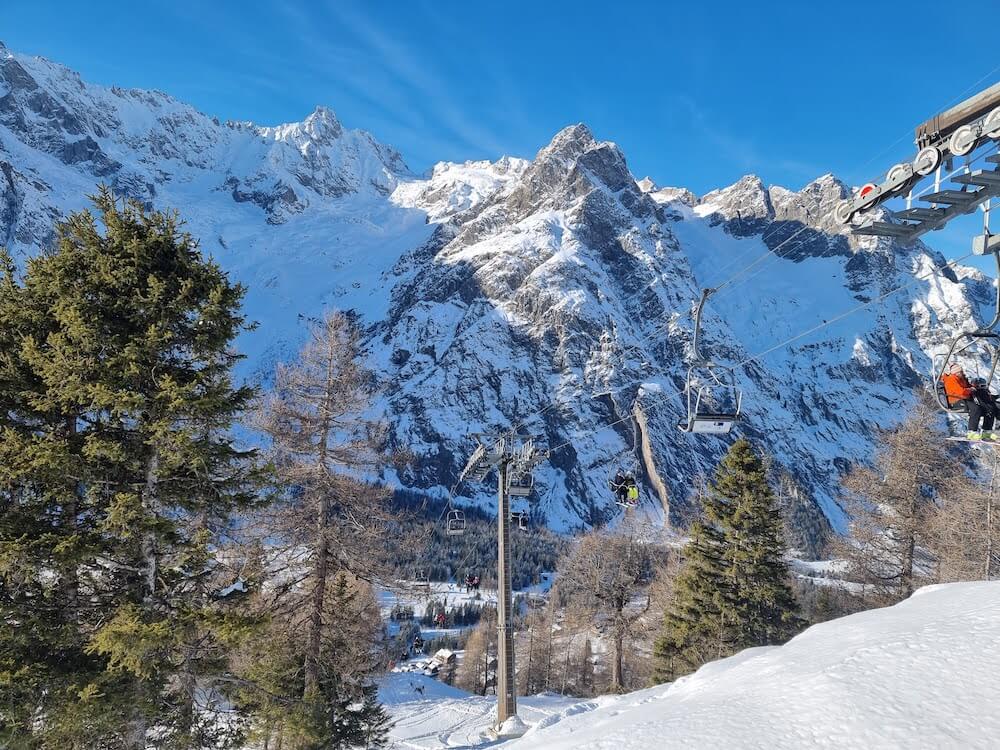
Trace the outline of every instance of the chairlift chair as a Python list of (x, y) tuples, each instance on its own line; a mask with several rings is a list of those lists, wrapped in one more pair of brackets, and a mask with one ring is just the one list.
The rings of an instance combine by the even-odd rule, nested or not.
[(967, 413), (967, 405), (963, 402), (951, 403), (946, 393), (943, 378), (953, 364), (958, 363), (958, 356), (977, 346), (983, 352), (983, 359), (990, 361), (989, 369), (985, 377), (980, 376), (977, 363), (977, 377), (984, 382), (984, 386), (988, 389), (992, 383), (1000, 360), (1000, 333), (984, 329), (959, 334), (952, 342), (946, 355), (940, 359), (940, 365), (934, 370), (934, 394), (939, 407), (947, 413)]
[(427, 573), (422, 569), (417, 571), (415, 578), (415, 583), (417, 588), (422, 590), (429, 595), (430, 589), (430, 582)]
[[(978, 348), (982, 356), (976, 359), (977, 376), (981, 376), (978, 370), (978, 363), (988, 360), (990, 364), (987, 375), (981, 378), (988, 390), (994, 379), (1000, 357), (1000, 333), (994, 330), (1000, 322), (1000, 286), (998, 284), (995, 301), (995, 310), (993, 319), (984, 326), (978, 329), (961, 333), (951, 341), (948, 351), (940, 361), (940, 366), (934, 369), (934, 394), (939, 407), (947, 413), (964, 413), (968, 410), (964, 403), (951, 404), (944, 387), (943, 378), (953, 364), (957, 363), (959, 357), (972, 349)], [(988, 250), (988, 243), (983, 243), (983, 251), (976, 254), (984, 254), (988, 252), (994, 256), (998, 275), (1000, 275), (1000, 248), (994, 247)], [(988, 224), (984, 230), (988, 236)]]
[(716, 289), (704, 289), (695, 311), (692, 347), (693, 361), (688, 370), (684, 390), (686, 402), (686, 418), (678, 423), (679, 430), (690, 433), (717, 434), (728, 434), (739, 419), (741, 408), (742, 394), (737, 385), (734, 369), (716, 364), (701, 354), (700, 347), (702, 313), (707, 300)]
[[(615, 503), (621, 507), (628, 509), (638, 505), (638, 485), (635, 479), (639, 463), (634, 459), (628, 469), (620, 465), (609, 475), (608, 484), (614, 498)], [(621, 484), (615, 480), (620, 473), (623, 478)], [(629, 494), (636, 494), (635, 500), (629, 499)]]
[(463, 510), (457, 509), (451, 509), (448, 513), (446, 521), (446, 533), (450, 536), (458, 536), (464, 534), (466, 527), (466, 518)]
[(531, 495), (535, 481), (531, 472), (510, 478), (508, 486), (508, 495), (515, 497), (527, 497)]
[(510, 521), (512, 525), (516, 525), (518, 529), (523, 531), (528, 529), (528, 514), (523, 511), (511, 511), (510, 516)]
[[(686, 418), (677, 424), (683, 432), (713, 434), (728, 434), (739, 419), (741, 407), (742, 395), (735, 381), (735, 373), (729, 368), (719, 366), (709, 362), (704, 362), (689, 368), (684, 391), (686, 400)], [(718, 404), (727, 404), (730, 408), (718, 408)]]

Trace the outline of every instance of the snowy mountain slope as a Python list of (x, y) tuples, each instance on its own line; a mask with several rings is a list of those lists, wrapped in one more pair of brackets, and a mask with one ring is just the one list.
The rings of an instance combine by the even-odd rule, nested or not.
[(509, 746), (518, 750), (571, 750), (674, 748), (766, 748), (770, 750), (813, 748), (925, 748), (966, 750), (995, 747), (1000, 728), (995, 696), (1000, 694), (1000, 582), (977, 582), (926, 587), (895, 607), (867, 611), (811, 627), (782, 647), (751, 649), (724, 660), (708, 664), (693, 675), (673, 683), (615, 698), (603, 698), (592, 712), (569, 709), (566, 716), (548, 720)]
[[(583, 125), (565, 129), (541, 150), (521, 176), (440, 228), (413, 280), (396, 287), (390, 320), (377, 327), (388, 408), (401, 439), (424, 457), (409, 480), (418, 485), (447, 484), (460, 458), (449, 451), (466, 433), (519, 424), (558, 448), (539, 482), (539, 509), (556, 527), (600, 520), (609, 512), (605, 482), (619, 461), (632, 461), (632, 425), (608, 426), (628, 416), (634, 400), (644, 412), (657, 473), (667, 481), (670, 513), (683, 513), (691, 481), (710, 470), (727, 444), (718, 438), (682, 434), (676, 428), (691, 330), (690, 305), (704, 286), (715, 286), (757, 258), (764, 258), (711, 300), (705, 323), (706, 350), (720, 363), (738, 365), (747, 419), (742, 431), (773, 447), (778, 460), (793, 472), (837, 527), (844, 523), (835, 489), (850, 463), (870, 458), (874, 427), (897, 423), (945, 340), (975, 315), (983, 318), (992, 293), (985, 278), (972, 272), (932, 274), (945, 260), (921, 244), (906, 247), (880, 240), (857, 241), (835, 233), (828, 210), (848, 189), (832, 177), (823, 177), (796, 193), (764, 186), (752, 176), (696, 202), (685, 192), (636, 184), (616, 146), (596, 141)], [(755, 361), (754, 356), (807, 329), (823, 329)], [(832, 318), (874, 299), (877, 304), (826, 327)], [(655, 516), (654, 493), (646, 472), (647, 512)], [(906, 293), (886, 294), (907, 283)], [(612, 398), (594, 396), (610, 389)]]
[[(642, 512), (654, 522), (685, 515), (691, 484), (712, 468), (728, 441), (677, 432), (692, 300), (771, 248), (775, 252), (711, 299), (705, 325), (706, 349), (720, 362), (734, 364), (929, 271), (944, 260), (922, 245), (903, 247), (882, 240), (858, 242), (836, 234), (828, 210), (847, 188), (827, 176), (798, 192), (765, 187), (753, 176), (699, 199), (686, 190), (636, 182), (620, 149), (577, 124), (562, 131), (533, 158), (439, 165), (423, 178), (410, 174), (399, 155), (363, 131), (344, 128), (331, 111), (320, 107), (302, 122), (274, 127), (220, 122), (162, 93), (91, 86), (63, 66), (0, 49), (0, 241), (23, 257), (48, 243), (53, 219), (84, 206), (98, 181), (157, 207), (179, 209), (206, 250), (248, 287), (247, 312), (261, 327), (240, 341), (253, 369), (266, 373), (302, 339), (302, 321), (330, 307), (356, 310), (367, 327), (366, 350), (382, 387), (376, 411), (391, 424), (394, 443), (417, 454), (411, 469), (391, 480), (441, 493), (451, 486), (472, 445), (468, 433), (521, 427), (557, 450), (539, 473), (534, 506), (550, 525), (563, 529), (610, 520), (618, 510), (609, 502), (606, 480), (618, 464), (633, 462), (636, 436), (653, 464), (637, 466), (644, 488)], [(912, 287), (739, 369), (747, 419), (742, 432), (767, 444), (837, 526), (844, 521), (836, 500), (838, 478), (851, 462), (870, 457), (873, 425), (894, 424), (946, 339), (992, 305), (990, 282), (972, 269), (958, 269)], [(461, 487), (466, 502), (493, 505), (490, 488)], [(646, 428), (635, 430), (628, 419), (637, 403)]]
[(84, 82), (72, 71), (43, 59), (16, 55), (0, 45), (0, 242), (17, 254), (33, 253), (50, 241), (53, 220), (84, 207), (100, 181), (117, 191), (155, 206), (181, 210), (191, 233), (201, 241), (202, 246), (249, 287), (248, 310), (262, 328), (242, 342), (257, 366), (266, 367), (274, 356), (288, 354), (290, 342), (299, 341), (300, 315), (314, 315), (325, 306), (352, 307), (374, 318), (384, 314), (385, 297), (372, 292), (382, 285), (381, 276), (406, 252), (431, 235), (423, 212), (400, 207), (386, 198), (402, 180), (413, 178), (398, 154), (363, 131), (344, 129), (330, 110), (320, 107), (302, 122), (264, 129), (248, 123), (222, 123), (162, 93), (95, 86)]

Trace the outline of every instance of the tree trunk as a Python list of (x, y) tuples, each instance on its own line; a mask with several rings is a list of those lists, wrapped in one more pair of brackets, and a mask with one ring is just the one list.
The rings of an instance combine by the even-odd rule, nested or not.
[[(60, 571), (60, 589), (61, 599), (66, 612), (68, 621), (74, 625), (79, 624), (79, 578), (76, 560), (74, 559)], [(68, 496), (62, 510), (62, 523), (66, 533), (73, 536), (77, 534), (79, 510), (79, 500), (83, 484), (77, 480)], [(74, 415), (66, 418), (65, 428), (68, 440), (77, 434), (77, 419)]]
[[(155, 531), (150, 527), (143, 531), (141, 543), (141, 552), (145, 574), (145, 589), (143, 599), (148, 604), (152, 604), (156, 591), (157, 567), (158, 563), (156, 537)], [(145, 486), (142, 499), (142, 505), (149, 517), (155, 517), (158, 512), (158, 474), (159, 462), (158, 449), (153, 448), (147, 461)]]
[(613, 667), (612, 671), (611, 686), (612, 692), (618, 693), (623, 692), (623, 657), (624, 639), (622, 633), (616, 633), (614, 639)]
[[(158, 565), (157, 540), (150, 519), (156, 517), (159, 511), (158, 492), (158, 481), (159, 459), (158, 449), (153, 447), (146, 463), (145, 486), (142, 495), (142, 506), (147, 515), (147, 528), (142, 531), (140, 552), (141, 564), (144, 574), (142, 601), (147, 610), (156, 607)], [(133, 709), (125, 741), (126, 750), (145, 750), (147, 723), (142, 711), (147, 688), (145, 681), (140, 678), (135, 678)]]
[(327, 363), (326, 381), (322, 405), (316, 468), (318, 475), (319, 494), (316, 512), (316, 548), (313, 574), (314, 584), (304, 668), (305, 675), (304, 696), (308, 696), (319, 689), (321, 643), (325, 597), (330, 558), (327, 528), (330, 509), (326, 483), (329, 436), (332, 428), (332, 420), (336, 354), (335, 343), (331, 336), (326, 353)]
[(319, 502), (316, 525), (317, 529), (316, 552), (313, 574), (314, 583), (305, 660), (305, 677), (304, 696), (308, 697), (318, 691), (320, 675), (320, 658), (323, 623), (323, 614), (325, 606), (325, 594), (329, 569), (329, 549), (326, 528), (326, 516), (329, 508), (325, 495)]

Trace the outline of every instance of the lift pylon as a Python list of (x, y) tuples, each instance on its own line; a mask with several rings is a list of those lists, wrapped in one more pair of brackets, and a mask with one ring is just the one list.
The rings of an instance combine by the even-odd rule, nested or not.
[[(530, 493), (533, 482), (532, 473), (535, 466), (548, 458), (548, 452), (537, 448), (532, 438), (508, 434), (498, 436), (475, 435), (478, 445), (460, 475), (460, 479), (471, 478), (482, 482), (495, 468), (498, 475), (497, 537), (498, 541), (498, 597), (497, 604), (498, 626), (497, 709), (497, 724), (495, 729), (499, 730), (509, 718), (516, 715), (515, 667), (511, 573), (510, 537), (512, 516), (510, 504), (510, 495), (525, 496)], [(515, 523), (523, 529), (522, 521), (515, 519)]]

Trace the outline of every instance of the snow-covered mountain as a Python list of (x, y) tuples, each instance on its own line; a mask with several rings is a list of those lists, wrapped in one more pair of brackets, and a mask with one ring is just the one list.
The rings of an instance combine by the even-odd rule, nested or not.
[[(302, 339), (302, 321), (329, 307), (357, 310), (367, 328), (367, 351), (382, 388), (376, 409), (391, 423), (393, 440), (417, 456), (409, 471), (389, 478), (408, 487), (444, 492), (451, 487), (472, 445), (469, 434), (520, 427), (554, 448), (550, 463), (539, 470), (534, 506), (555, 529), (602, 522), (618, 512), (608, 497), (607, 478), (621, 462), (638, 464), (647, 515), (677, 520), (688, 509), (690, 489), (724, 452), (728, 439), (684, 434), (676, 429), (691, 335), (690, 306), (703, 287), (718, 285), (771, 248), (774, 253), (736, 278), (711, 300), (704, 325), (705, 348), (718, 363), (737, 364), (866, 301), (873, 305), (737, 369), (745, 394), (742, 433), (760, 441), (800, 482), (797, 515), (815, 527), (818, 507), (837, 527), (844, 521), (836, 500), (838, 479), (851, 462), (871, 457), (873, 426), (897, 423), (946, 338), (991, 304), (991, 281), (970, 268), (929, 276), (944, 259), (921, 244), (905, 247), (886, 240), (855, 240), (838, 233), (828, 212), (848, 188), (828, 175), (795, 192), (765, 185), (753, 175), (699, 199), (689, 191), (636, 181), (617, 145), (597, 140), (584, 124), (565, 128), (533, 158), (438, 165), (424, 177), (410, 173), (399, 154), (363, 131), (344, 128), (330, 109), (319, 108), (302, 122), (274, 127), (218, 121), (160, 92), (96, 87), (58, 64), (13, 53), (0, 45), (0, 241), (22, 256), (47, 244), (56, 218), (84, 206), (98, 181), (159, 208), (177, 208), (205, 249), (249, 288), (248, 312), (261, 326), (242, 340), (253, 369), (264, 373)], [(493, 503), (490, 488), (463, 486), (457, 493), (472, 502)], [(906, 291), (877, 299), (890, 290), (911, 281)]]

